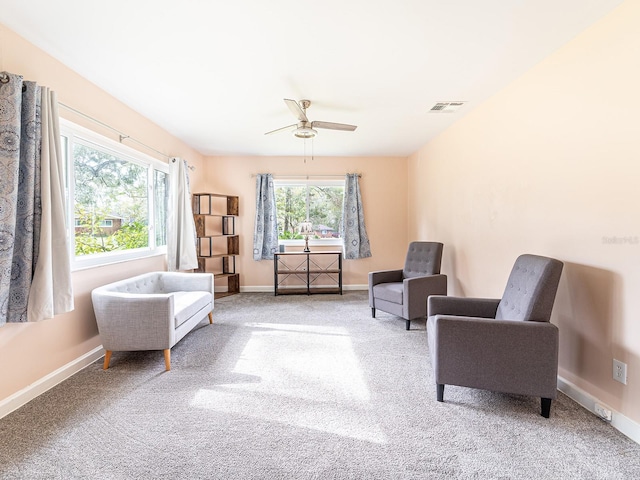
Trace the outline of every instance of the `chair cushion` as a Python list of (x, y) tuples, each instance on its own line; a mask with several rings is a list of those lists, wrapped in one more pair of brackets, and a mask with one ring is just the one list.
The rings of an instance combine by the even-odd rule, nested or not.
[(540, 321), (549, 322), (563, 265), (560, 261), (550, 258), (527, 254), (518, 257), (511, 272), (503, 295), (498, 307), (495, 319), (502, 320)]
[(403, 303), (403, 283), (399, 282), (394, 283), (382, 283), (374, 286), (373, 288), (374, 298), (383, 300), (402, 305)]
[(174, 299), (175, 328), (177, 328), (183, 323), (204, 307), (211, 303), (212, 296), (210, 292), (202, 291), (178, 291), (173, 293)]
[(403, 270), (403, 277), (408, 278), (419, 277), (429, 275), (440, 274), (441, 261), (443, 249), (443, 244), (438, 242), (411, 242), (408, 249)]

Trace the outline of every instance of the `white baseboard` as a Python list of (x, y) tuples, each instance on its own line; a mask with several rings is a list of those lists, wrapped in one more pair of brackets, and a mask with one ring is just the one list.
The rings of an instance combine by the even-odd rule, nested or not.
[(240, 291), (241, 293), (248, 292), (268, 292), (273, 293), (274, 287), (272, 286), (242, 286), (240, 287)]
[(607, 405), (562, 377), (558, 377), (558, 390), (560, 391), (595, 415), (595, 404), (597, 403), (612, 411), (612, 416), (611, 425), (625, 435), (640, 445), (640, 425), (622, 414), (612, 409)]
[(100, 346), (65, 365), (10, 396), (0, 402), (0, 419), (9, 414), (58, 384), (80, 371), (87, 366), (104, 356), (105, 352), (102, 346)]
[[(240, 292), (266, 292), (273, 293), (274, 289), (273, 285), (269, 285), (265, 286), (244, 286), (240, 287)], [(368, 290), (368, 285), (366, 284), (363, 285), (358, 284), (354, 285), (343, 285), (343, 291), (351, 291)], [(335, 287), (335, 285), (325, 285), (328, 287)]]

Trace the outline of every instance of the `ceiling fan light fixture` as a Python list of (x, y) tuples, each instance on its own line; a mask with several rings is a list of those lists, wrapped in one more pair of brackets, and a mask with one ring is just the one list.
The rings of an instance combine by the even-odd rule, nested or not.
[(314, 129), (310, 127), (303, 126), (297, 128), (293, 130), (293, 135), (298, 138), (304, 138), (302, 139), (312, 138), (316, 136), (318, 132)]

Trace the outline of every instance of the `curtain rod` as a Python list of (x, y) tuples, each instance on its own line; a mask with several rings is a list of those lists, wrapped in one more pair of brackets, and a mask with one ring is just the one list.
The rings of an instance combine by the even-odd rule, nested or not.
[[(196, 167), (189, 165), (187, 165), (187, 168), (192, 171), (195, 171), (196, 169)], [(178, 158), (174, 157), (172, 159), (171, 157), (171, 162), (174, 163), (175, 163), (177, 159)]]
[(168, 159), (172, 157), (149, 146), (143, 143), (113, 127), (80, 111), (63, 103), (59, 102), (59, 105), (81, 116), (102, 126), (111, 130), (119, 135), (119, 140), (121, 144), (123, 140), (128, 139)]
[[(331, 177), (335, 178), (338, 177), (342, 178), (345, 174), (323, 175), (281, 175), (273, 174), (273, 176), (281, 179), (285, 179), (287, 178), (291, 179), (310, 178)], [(255, 178), (258, 174), (251, 174), (250, 177)], [(359, 179), (363, 175), (359, 173), (357, 175)]]

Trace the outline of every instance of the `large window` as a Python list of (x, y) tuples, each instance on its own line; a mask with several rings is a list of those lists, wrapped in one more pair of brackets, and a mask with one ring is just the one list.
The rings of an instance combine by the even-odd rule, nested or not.
[(166, 223), (168, 184), (168, 166), (123, 145), (64, 121), (62, 128), (62, 150), (66, 158), (69, 212), (68, 225), (73, 226), (70, 237), (73, 251), (73, 268), (92, 266), (162, 253), (166, 244)]
[(319, 179), (307, 180), (292, 180), (276, 179), (274, 182), (275, 186), (277, 210), (278, 214), (278, 230), (280, 243), (290, 244), (301, 243), (303, 237), (299, 232), (301, 223), (307, 221), (311, 222), (313, 234), (309, 239), (316, 244), (340, 244), (340, 228), (344, 191), (344, 180), (323, 180)]

